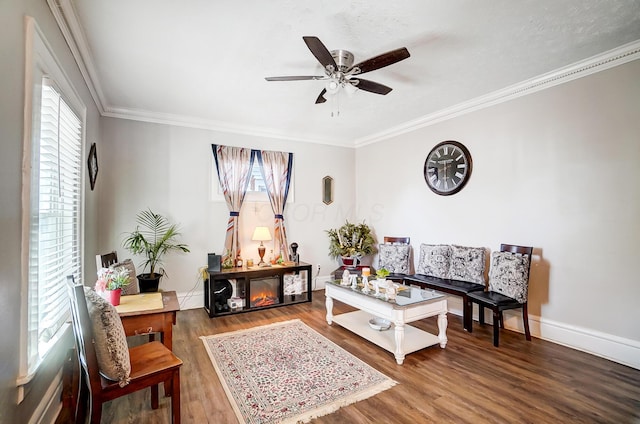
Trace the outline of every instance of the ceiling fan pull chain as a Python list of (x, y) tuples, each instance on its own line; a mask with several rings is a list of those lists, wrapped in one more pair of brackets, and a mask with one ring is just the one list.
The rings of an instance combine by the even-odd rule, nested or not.
[(332, 109), (331, 113), (331, 117), (339, 117), (340, 113), (340, 101), (339, 103), (340, 90), (331, 96)]

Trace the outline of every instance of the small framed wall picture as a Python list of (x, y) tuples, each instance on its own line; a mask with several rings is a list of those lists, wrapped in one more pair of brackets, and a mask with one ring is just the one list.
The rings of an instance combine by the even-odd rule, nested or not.
[(325, 205), (330, 205), (333, 201), (333, 195), (334, 183), (333, 178), (329, 176), (325, 176), (322, 180), (322, 200)]
[(94, 190), (96, 180), (98, 172), (98, 165), (96, 143), (92, 143), (89, 154), (87, 162), (91, 190)]

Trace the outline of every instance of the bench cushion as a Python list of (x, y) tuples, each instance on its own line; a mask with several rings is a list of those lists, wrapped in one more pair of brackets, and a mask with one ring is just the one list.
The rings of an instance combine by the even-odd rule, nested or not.
[(508, 252), (492, 252), (491, 259), (491, 266), (489, 276), (489, 290), (496, 292), (515, 299), (521, 303), (527, 302), (528, 292), (528, 280), (529, 258), (527, 255), (516, 254)]
[(465, 281), (480, 284), (485, 284), (485, 248), (480, 248), (452, 245), (449, 272), (447, 277), (451, 279)]
[(448, 278), (451, 255), (451, 246), (447, 245), (432, 245), (422, 243), (420, 249), (420, 259), (416, 270), (418, 274), (442, 278)]
[(485, 288), (484, 284), (477, 284), (464, 281), (447, 279), (418, 274), (405, 277), (404, 281), (408, 284), (415, 284), (453, 294), (466, 294), (475, 291), (481, 291)]
[(379, 250), (378, 269), (384, 268), (393, 274), (408, 274), (409, 270), (411, 246), (406, 244), (402, 245), (400, 244), (379, 244)]

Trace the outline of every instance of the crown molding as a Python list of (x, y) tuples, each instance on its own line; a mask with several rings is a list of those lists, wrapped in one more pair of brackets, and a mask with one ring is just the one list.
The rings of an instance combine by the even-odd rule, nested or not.
[(47, 0), (47, 2), (76, 62), (99, 112), (103, 114), (106, 108), (106, 103), (103, 91), (100, 85), (86, 37), (78, 19), (77, 14), (71, 0)]
[(640, 58), (640, 39), (573, 64), (476, 98), (370, 135), (352, 140), (311, 137), (307, 134), (294, 134), (272, 128), (253, 127), (185, 116), (122, 108), (113, 108), (108, 105), (100, 85), (90, 49), (73, 5), (73, 0), (47, 0), (47, 1), (68, 45), (99, 111), (102, 116), (226, 132), (262, 137), (344, 147), (358, 148), (384, 140), (501, 103), (599, 72)]
[(135, 109), (121, 108), (108, 108), (101, 116), (146, 122), (201, 129), (239, 134), (265, 138), (275, 138), (281, 140), (318, 144), (323, 144), (341, 147), (352, 147), (352, 140), (331, 138), (309, 137), (309, 135), (292, 133), (291, 131), (280, 131), (274, 128), (260, 127), (254, 127), (223, 122), (180, 115), (155, 112)]
[(517, 98), (605, 70), (640, 58), (640, 39), (584, 60), (516, 84), (439, 111), (371, 135), (354, 140), (354, 147), (360, 147), (387, 139), (469, 113)]
[(107, 102), (99, 81), (92, 54), (89, 45), (72, 0), (46, 0), (49, 6), (76, 62), (101, 116), (172, 125), (186, 127), (228, 132), (253, 136), (336, 146), (341, 147), (352, 147), (352, 140), (342, 139), (332, 139), (316, 137), (310, 137), (304, 134), (294, 134), (271, 128), (262, 128), (237, 125), (187, 116), (168, 114), (132, 109), (111, 107)]

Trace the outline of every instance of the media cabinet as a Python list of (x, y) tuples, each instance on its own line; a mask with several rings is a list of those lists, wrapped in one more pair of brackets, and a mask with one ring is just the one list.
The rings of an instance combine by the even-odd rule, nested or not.
[(254, 311), (267, 308), (285, 306), (293, 304), (311, 301), (312, 291), (312, 264), (300, 262), (294, 265), (274, 265), (267, 267), (258, 266), (226, 269), (215, 272), (209, 271), (209, 278), (204, 281), (204, 306), (210, 318), (225, 315)]

